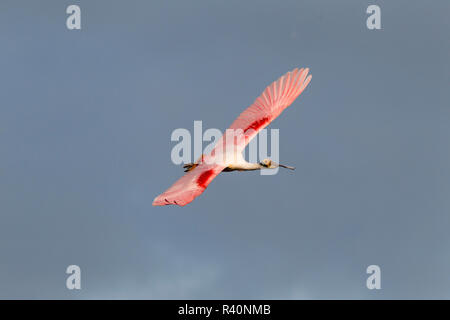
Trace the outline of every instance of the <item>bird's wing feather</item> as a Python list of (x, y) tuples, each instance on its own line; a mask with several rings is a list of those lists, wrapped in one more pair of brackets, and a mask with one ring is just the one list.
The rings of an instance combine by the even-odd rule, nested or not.
[(242, 112), (236, 120), (232, 124), (229, 129), (238, 130), (242, 130), (245, 137), (238, 142), (233, 141), (241, 152), (245, 147), (258, 133), (275, 119), (286, 108), (299, 96), (309, 83), (312, 76), (308, 76), (309, 68), (296, 69), (292, 71), (285, 74), (266, 88), (260, 96), (256, 99), (252, 105)]
[(225, 167), (218, 164), (209, 164), (202, 162), (194, 169), (188, 172), (173, 184), (170, 188), (160, 195), (155, 198), (153, 202), (153, 206), (158, 206), (174, 204), (176, 205), (183, 206), (189, 203), (203, 192), (209, 184)]

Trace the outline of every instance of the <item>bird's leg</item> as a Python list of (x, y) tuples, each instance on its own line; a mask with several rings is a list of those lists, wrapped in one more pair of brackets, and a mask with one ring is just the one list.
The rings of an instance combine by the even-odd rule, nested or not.
[(202, 154), (198, 160), (196, 162), (192, 163), (188, 163), (184, 165), (183, 166), (184, 170), (185, 168), (184, 172), (188, 172), (191, 171), (197, 167), (199, 163), (203, 162), (204, 155)]
[(195, 163), (189, 163), (184, 165), (183, 166), (184, 170), (185, 168), (184, 172), (188, 172), (193, 170), (194, 169), (199, 165)]

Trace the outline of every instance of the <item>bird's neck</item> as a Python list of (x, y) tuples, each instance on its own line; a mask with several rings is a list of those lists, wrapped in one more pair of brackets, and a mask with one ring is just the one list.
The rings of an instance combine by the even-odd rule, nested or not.
[(244, 161), (246, 162), (241, 162), (237, 164), (230, 165), (229, 168), (232, 170), (248, 171), (255, 170), (259, 170), (263, 167), (258, 163), (251, 163)]

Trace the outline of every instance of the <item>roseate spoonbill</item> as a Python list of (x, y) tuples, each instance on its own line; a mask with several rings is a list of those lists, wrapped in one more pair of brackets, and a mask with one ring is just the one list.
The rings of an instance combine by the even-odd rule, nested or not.
[[(184, 165), (186, 174), (177, 181), (166, 191), (154, 199), (153, 205), (157, 206), (174, 204), (175, 205), (184, 206), (200, 195), (217, 175), (223, 171), (245, 171), (281, 167), (293, 170), (293, 167), (285, 166), (266, 159), (259, 163), (250, 163), (245, 160), (242, 154), (247, 144), (264, 128), (269, 124), (302, 93), (311, 80), (311, 75), (307, 75), (310, 69), (306, 68), (296, 69), (287, 73), (267, 87), (261, 95), (255, 100), (253, 104), (240, 114), (238, 118), (233, 122), (229, 129), (242, 131), (244, 139), (228, 139), (223, 135), (209, 155), (202, 155), (197, 162)], [(232, 154), (225, 150), (231, 150)]]

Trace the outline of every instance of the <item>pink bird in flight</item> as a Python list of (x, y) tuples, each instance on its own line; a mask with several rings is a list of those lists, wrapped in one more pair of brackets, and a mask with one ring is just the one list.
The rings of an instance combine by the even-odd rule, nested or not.
[(240, 132), (237, 138), (233, 137), (227, 139), (228, 135), (224, 134), (209, 155), (202, 155), (197, 162), (184, 165), (186, 174), (177, 181), (167, 190), (155, 198), (153, 202), (153, 206), (172, 205), (184, 206), (189, 203), (203, 192), (215, 177), (223, 171), (242, 171), (259, 170), (263, 168), (274, 168), (281, 167), (293, 170), (294, 168), (276, 163), (268, 158), (259, 163), (250, 163), (245, 160), (242, 154), (247, 144), (264, 128), (268, 125), (299, 96), (309, 83), (311, 79), (308, 68), (295, 69), (285, 74), (266, 88), (253, 104), (240, 114), (227, 131)]

